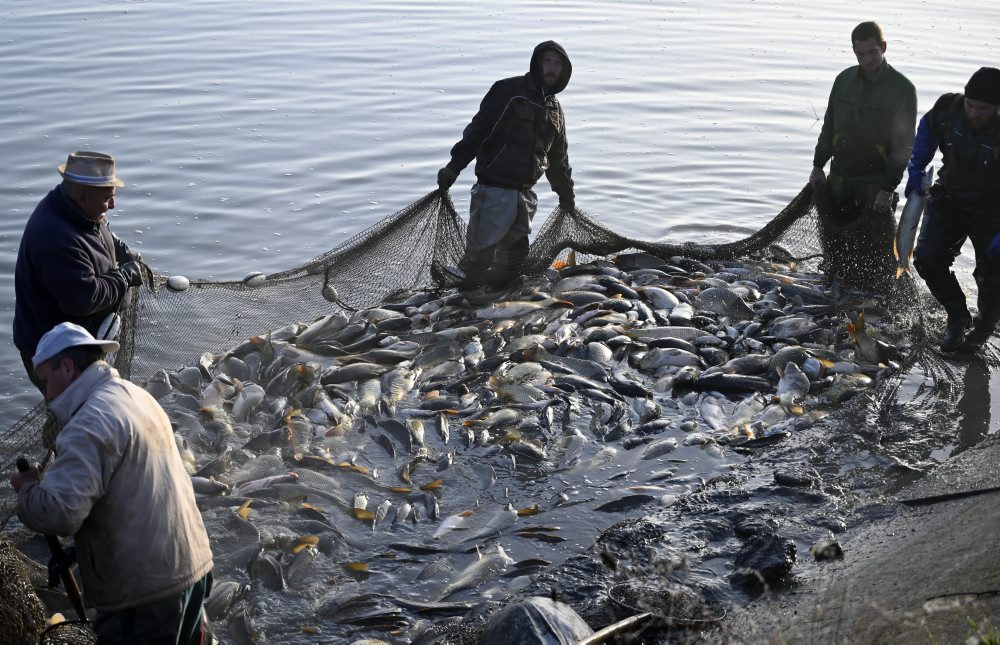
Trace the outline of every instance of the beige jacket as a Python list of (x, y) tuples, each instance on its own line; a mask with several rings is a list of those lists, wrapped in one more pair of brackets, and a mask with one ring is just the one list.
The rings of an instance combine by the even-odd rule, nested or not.
[(40, 482), (25, 483), (18, 494), (18, 516), (27, 527), (45, 534), (74, 535), (86, 602), (102, 613), (138, 606), (175, 596), (207, 574), (213, 566), (209, 540), (195, 501), (193, 487), (179, 455), (167, 414), (145, 390), (121, 378), (107, 362), (99, 361), (88, 367), (49, 407), (64, 425), (56, 439), (57, 456)]

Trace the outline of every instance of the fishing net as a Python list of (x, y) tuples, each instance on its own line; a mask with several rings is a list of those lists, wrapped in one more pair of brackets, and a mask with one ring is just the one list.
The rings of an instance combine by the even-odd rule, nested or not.
[[(458, 286), (444, 269), (458, 264), (464, 250), (466, 227), (448, 195), (436, 190), (320, 256), (296, 268), (269, 275), (254, 273), (239, 281), (201, 281), (156, 274), (144, 266), (145, 285), (131, 291), (122, 309), (121, 348), (111, 361), (123, 377), (142, 384), (160, 370), (170, 371), (193, 364), (206, 352), (218, 354), (229, 350), (255, 335), (263, 335), (296, 322), (308, 322), (335, 311), (372, 307), (398, 296), (419, 290), (441, 290)], [(797, 262), (802, 269), (818, 269), (824, 261), (837, 269), (837, 279), (865, 289), (871, 263), (858, 258), (872, 254), (871, 236), (826, 226), (830, 210), (829, 203), (806, 186), (783, 210), (754, 235), (736, 241), (706, 244), (643, 240), (617, 234), (583, 211), (554, 211), (537, 232), (522, 269), (525, 274), (541, 273), (572, 250), (579, 256), (604, 257), (635, 250), (663, 259), (681, 257), (704, 262), (738, 260)], [(20, 454), (40, 460), (51, 447), (56, 426), (41, 403), (5, 432), (0, 433), (0, 455), (8, 473)], [(21, 634), (37, 628), (37, 606), (18, 577), (5, 575), (0, 582), (0, 631)], [(0, 528), (5, 528), (16, 503), (10, 487), (0, 487)], [(913, 281), (893, 281), (893, 290), (910, 289), (904, 300), (914, 301)], [(15, 544), (28, 532), (17, 523), (21, 536), (6, 528), (6, 533)], [(880, 274), (888, 270), (884, 257), (891, 247), (881, 247)], [(6, 550), (0, 554), (0, 571), (10, 566)]]
[(0, 643), (13, 645), (36, 643), (45, 626), (46, 616), (44, 607), (33, 591), (29, 570), (28, 560), (8, 540), (0, 539), (0, 587), (3, 600), (0, 604)]
[(97, 642), (96, 634), (91, 628), (89, 624), (82, 621), (65, 621), (46, 628), (39, 640), (39, 645), (89, 645)]

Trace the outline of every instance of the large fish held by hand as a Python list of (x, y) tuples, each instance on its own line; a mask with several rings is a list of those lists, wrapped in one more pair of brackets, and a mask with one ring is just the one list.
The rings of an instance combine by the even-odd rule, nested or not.
[(933, 182), (934, 169), (932, 165), (922, 180), (921, 190), (923, 194), (913, 191), (907, 199), (898, 225), (894, 242), (894, 252), (897, 262), (896, 279), (900, 278), (903, 274), (911, 272), (911, 263), (919, 224), (927, 199), (927, 193)]

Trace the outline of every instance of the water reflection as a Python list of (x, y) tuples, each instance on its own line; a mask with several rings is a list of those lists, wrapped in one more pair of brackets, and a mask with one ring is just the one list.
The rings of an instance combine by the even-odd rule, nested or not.
[(991, 420), (990, 368), (984, 356), (976, 356), (968, 363), (963, 380), (961, 397), (957, 403), (957, 436), (958, 444), (954, 452), (957, 453), (976, 445), (988, 434)]

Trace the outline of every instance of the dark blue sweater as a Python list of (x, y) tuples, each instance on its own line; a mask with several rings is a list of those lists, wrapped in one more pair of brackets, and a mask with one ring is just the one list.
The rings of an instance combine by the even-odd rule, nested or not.
[(86, 218), (70, 200), (59, 184), (40, 202), (28, 220), (20, 244), (15, 271), (15, 314), (13, 326), (13, 341), (21, 352), (33, 353), (42, 335), (60, 322), (68, 321), (79, 324), (94, 333), (107, 313), (117, 308), (129, 288), (123, 276), (113, 271), (117, 266), (115, 242), (104, 218), (98, 223)]

